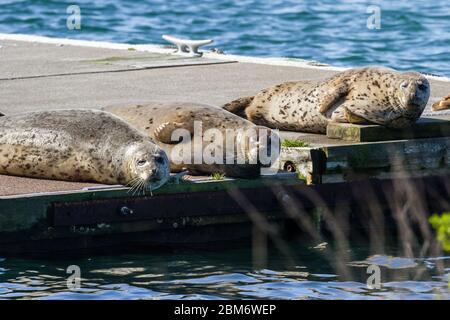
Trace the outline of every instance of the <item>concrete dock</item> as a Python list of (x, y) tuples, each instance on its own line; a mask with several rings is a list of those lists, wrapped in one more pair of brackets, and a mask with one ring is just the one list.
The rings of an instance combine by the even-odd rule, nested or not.
[[(35, 41), (10, 40), (12, 36), (0, 35), (0, 87), (1, 97), (0, 112), (10, 114), (38, 110), (48, 110), (66, 108), (101, 108), (109, 105), (138, 103), (149, 101), (186, 101), (220, 105), (238, 97), (253, 95), (263, 88), (287, 81), (324, 78), (337, 72), (331, 68), (300, 62), (292, 62), (286, 66), (285, 60), (254, 59), (256, 63), (244, 62), (253, 60), (210, 53), (201, 58), (191, 58), (169, 54), (173, 49), (150, 50), (156, 52), (141, 51), (134, 46), (121, 45), (121, 49), (114, 49), (92, 43), (88, 43), (81, 46), (75, 41), (42, 38)], [(0, 195), (6, 195), (72, 190), (95, 185), (60, 182), (0, 176)], [(432, 87), (432, 95), (424, 115), (449, 115), (449, 111), (431, 112), (431, 105), (450, 92), (450, 82), (434, 78), (430, 80)], [(336, 142), (323, 136), (296, 134), (296, 138), (303, 137), (318, 144), (336, 144)]]
[[(400, 134), (390, 141), (390, 135), (376, 127), (357, 128), (358, 134), (348, 134), (339, 128), (331, 133), (343, 139), (332, 139), (324, 135), (284, 132), (281, 137), (304, 142), (304, 147), (282, 149), (280, 169), (297, 172), (286, 177), (265, 178), (250, 180), (205, 181), (167, 185), (150, 195), (132, 196), (125, 187), (34, 179), (0, 175), (0, 252), (8, 253), (60, 251), (133, 244), (155, 245), (197, 243), (237, 240), (250, 233), (267, 232), (267, 221), (293, 219), (292, 212), (301, 207), (311, 213), (312, 223), (323, 223), (317, 207), (342, 207), (367, 208), (368, 198), (361, 196), (366, 189), (372, 200), (390, 207), (402, 205), (403, 198), (391, 197), (401, 185), (421, 191), (413, 199), (427, 204), (428, 213), (441, 210), (450, 210), (450, 156), (449, 111), (431, 112), (431, 105), (450, 92), (450, 80), (445, 78), (430, 77), (432, 92), (424, 117), (438, 117), (443, 125), (427, 127), (432, 136), (422, 133), (422, 127), (415, 128), (414, 136)], [(336, 68), (321, 65), (314, 62), (229, 56), (208, 52), (201, 58), (173, 55), (173, 49), (162, 47), (107, 44), (55, 39), (0, 35), (0, 111), (6, 115), (30, 111), (72, 108), (102, 108), (110, 105), (140, 103), (151, 101), (182, 101), (221, 105), (239, 97), (250, 96), (267, 87), (287, 81), (323, 79), (337, 72)], [(370, 229), (365, 216), (352, 215), (352, 219)], [(383, 141), (374, 141), (374, 135), (383, 136)], [(310, 197), (316, 193), (320, 203)]]

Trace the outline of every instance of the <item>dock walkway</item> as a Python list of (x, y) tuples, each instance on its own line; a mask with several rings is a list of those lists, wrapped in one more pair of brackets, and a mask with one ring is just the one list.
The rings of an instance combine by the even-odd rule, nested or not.
[[(250, 96), (267, 87), (287, 81), (322, 79), (337, 72), (335, 68), (305, 61), (240, 57), (209, 53), (200, 58), (171, 55), (172, 49), (161, 47), (93, 43), (67, 40), (0, 35), (0, 112), (8, 115), (28, 111), (70, 108), (102, 108), (109, 105), (139, 103), (150, 101), (182, 101), (221, 105), (238, 97)], [(38, 241), (40, 250), (64, 250), (69, 246), (83, 248), (99, 245), (92, 237), (104, 237), (101, 246), (120, 242), (126, 237), (135, 241), (164, 243), (169, 238), (176, 242), (186, 242), (193, 234), (189, 232), (181, 233), (179, 226), (208, 226), (210, 232), (197, 237), (195, 241), (204, 241), (209, 238), (230, 239), (230, 230), (220, 231), (222, 225), (237, 225), (243, 219), (239, 196), (224, 190), (228, 187), (239, 188), (250, 198), (260, 202), (259, 212), (267, 212), (269, 217), (281, 208), (284, 197), (278, 198), (280, 189), (295, 193), (308, 193), (305, 183), (297, 179), (280, 179), (248, 181), (222, 181), (166, 186), (156, 193), (162, 197), (138, 197), (134, 200), (122, 187), (110, 187), (93, 184), (32, 179), (0, 175), (0, 248), (6, 252), (36, 251), (33, 241)], [(450, 152), (449, 138), (424, 139), (415, 150), (408, 139), (370, 143), (349, 141), (355, 137), (338, 140), (319, 135), (292, 133), (283, 133), (283, 137), (307, 142), (308, 147), (292, 149), (284, 148), (282, 154), (284, 165), (292, 166), (306, 183), (325, 184), (311, 187), (324, 194), (327, 204), (333, 204), (340, 196), (335, 191), (345, 189), (349, 194), (361, 187), (346, 185), (348, 171), (343, 179), (342, 170), (358, 161), (362, 163), (375, 162), (391, 166), (387, 155), (392, 148), (410, 155), (412, 165), (428, 165), (421, 160), (424, 150), (431, 147), (434, 151), (429, 167), (447, 165)], [(431, 77), (432, 95), (424, 115), (441, 116), (448, 121), (449, 111), (431, 112), (431, 105), (450, 92), (450, 82), (444, 78)], [(445, 170), (426, 180), (444, 190), (447, 178)], [(136, 207), (137, 217), (116, 215), (129, 205)], [(361, 159), (361, 152), (367, 156), (368, 149), (376, 151), (372, 157)], [(385, 170), (382, 165), (373, 176), (379, 178)], [(353, 150), (363, 150), (352, 158), (347, 157)], [(67, 244), (56, 243), (51, 239), (67, 239)], [(179, 230), (170, 237), (163, 230)], [(389, 185), (390, 182), (376, 182), (374, 186)], [(206, 192), (197, 200), (196, 192)], [(424, 197), (437, 194), (431, 190)], [(373, 185), (373, 180), (360, 183)], [(439, 196), (448, 198), (448, 192)], [(116, 234), (114, 242), (109, 236)], [(324, 164), (323, 155), (329, 159)], [(149, 210), (158, 205), (158, 210)], [(325, 183), (336, 183), (335, 187)], [(233, 205), (227, 206), (232, 198)]]
[[(169, 54), (174, 50), (149, 46), (151, 52), (143, 51), (142, 46), (105, 44), (55, 39), (0, 35), (0, 89), (1, 97), (0, 112), (11, 114), (39, 110), (47, 110), (67, 108), (101, 108), (109, 105), (138, 103), (149, 101), (185, 101), (221, 105), (238, 97), (253, 95), (263, 88), (287, 81), (324, 78), (336, 72), (333, 68), (302, 62), (268, 59), (254, 59), (210, 53), (201, 58), (190, 58)], [(0, 195), (25, 194), (39, 192), (50, 192), (71, 190), (93, 186), (93, 184), (84, 184), (6, 177), (0, 175)], [(430, 114), (431, 105), (450, 92), (450, 82), (431, 79), (432, 93), (425, 115)], [(326, 139), (322, 136), (307, 135), (308, 139), (321, 144), (336, 144), (335, 140)], [(239, 60), (253, 61), (257, 63), (239, 62)], [(445, 111), (434, 114), (449, 114)], [(16, 38), (24, 40), (10, 40)]]

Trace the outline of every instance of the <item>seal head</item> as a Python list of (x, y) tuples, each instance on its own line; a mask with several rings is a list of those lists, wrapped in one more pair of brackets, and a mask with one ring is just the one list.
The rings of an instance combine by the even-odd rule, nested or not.
[(397, 81), (397, 95), (399, 99), (400, 105), (404, 108), (404, 112), (400, 112), (394, 117), (388, 118), (388, 119), (385, 125), (388, 127), (397, 128), (403, 128), (409, 126), (417, 121), (422, 113), (430, 97), (430, 85), (427, 79), (422, 75), (416, 72), (406, 72), (408, 73), (399, 74), (399, 78)]
[(168, 157), (164, 151), (157, 146), (145, 143), (137, 143), (126, 148), (122, 169), (123, 170), (124, 184), (129, 184), (132, 188), (141, 189), (147, 188), (151, 190), (157, 189), (168, 181), (170, 173)]

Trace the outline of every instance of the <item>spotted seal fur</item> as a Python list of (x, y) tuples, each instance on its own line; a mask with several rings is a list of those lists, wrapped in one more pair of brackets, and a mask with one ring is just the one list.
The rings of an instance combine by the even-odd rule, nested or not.
[[(249, 121), (237, 116), (218, 107), (204, 104), (179, 102), (150, 102), (145, 104), (109, 106), (103, 109), (116, 115), (129, 123), (153, 139), (168, 155), (171, 162), (171, 172), (177, 172), (186, 170), (193, 175), (202, 175), (220, 172), (229, 177), (252, 178), (260, 175), (261, 162), (256, 158), (260, 151), (270, 155), (265, 148), (270, 145), (271, 140), (274, 136), (269, 128), (257, 126)], [(262, 145), (257, 142), (253, 143), (246, 141), (242, 144), (237, 141), (236, 145), (241, 145), (244, 163), (236, 162), (237, 153), (230, 154), (234, 159), (224, 159), (227, 152), (223, 151), (224, 158), (220, 158), (221, 162), (207, 163), (203, 162), (199, 163), (194, 163), (194, 150), (204, 151), (208, 141), (193, 138), (189, 141), (172, 140), (172, 133), (177, 129), (186, 129), (192, 138), (194, 134), (194, 126), (196, 121), (202, 123), (202, 138), (207, 129), (217, 129), (225, 139), (227, 129), (235, 132), (239, 130), (255, 129), (256, 135), (260, 133), (259, 128), (267, 133), (266, 139), (267, 145)], [(175, 161), (172, 156), (176, 147), (179, 151), (183, 146), (187, 146), (187, 142), (191, 144), (189, 149), (193, 151), (189, 158), (190, 163)], [(250, 138), (245, 136), (241, 138), (236, 136), (235, 140)], [(256, 136), (256, 141), (261, 137)], [(227, 141), (223, 141), (224, 146)]]
[(0, 117), (0, 174), (15, 175), (27, 177), (59, 180), (95, 182), (106, 184), (114, 184), (131, 185), (137, 188), (148, 187), (152, 189), (158, 188), (169, 179), (169, 165), (167, 157), (163, 150), (144, 135), (119, 118), (109, 113), (97, 110), (55, 110), (53, 111), (40, 111)]
[(256, 124), (284, 130), (318, 133), (325, 133), (327, 124), (331, 121), (362, 124), (367, 123), (379, 124), (392, 128), (405, 128), (418, 120), (426, 105), (430, 95), (430, 86), (428, 80), (418, 72), (398, 72), (392, 69), (381, 67), (366, 67), (347, 70), (339, 73), (323, 81), (310, 81), (288, 82), (264, 90), (253, 97), (242, 98), (223, 105), (224, 109), (247, 119)]

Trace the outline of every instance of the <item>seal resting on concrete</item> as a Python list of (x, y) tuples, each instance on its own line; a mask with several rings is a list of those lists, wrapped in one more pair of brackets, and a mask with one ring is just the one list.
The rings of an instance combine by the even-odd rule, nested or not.
[(332, 121), (362, 124), (369, 123), (382, 125), (392, 128), (405, 128), (417, 121), (424, 109), (430, 96), (430, 86), (428, 80), (421, 74), (414, 72), (399, 72), (385, 67), (366, 67), (343, 71), (323, 81), (310, 81), (288, 82), (263, 90), (254, 97), (242, 98), (224, 105), (224, 109), (252, 121), (253, 123), (283, 130), (317, 133), (325, 133), (328, 122)]
[(450, 94), (449, 94), (440, 101), (437, 102), (432, 105), (432, 110), (434, 111), (438, 111), (443, 110), (450, 109)]
[[(231, 177), (250, 178), (260, 176), (261, 162), (258, 156), (260, 152), (270, 156), (267, 147), (271, 146), (274, 135), (270, 129), (258, 126), (218, 107), (203, 104), (176, 102), (165, 103), (151, 102), (152, 103), (123, 106), (110, 106), (103, 109), (116, 115), (146, 134), (166, 152), (170, 160), (172, 172), (188, 171), (192, 175), (198, 175), (211, 174), (219, 172)], [(205, 160), (206, 148), (214, 141), (222, 145), (216, 155), (215, 150), (211, 155), (212, 161)], [(188, 137), (178, 138), (172, 136), (176, 129), (183, 129), (188, 133)], [(249, 129), (254, 129), (256, 136), (235, 134)], [(213, 132), (214, 130), (219, 132), (223, 139), (215, 136), (207, 136), (207, 132)], [(230, 134), (234, 150), (227, 149), (227, 136), (230, 140)], [(184, 156), (180, 159), (180, 150), (184, 151)], [(241, 154), (241, 162), (236, 161)], [(265, 134), (264, 142), (260, 139)]]
[(155, 189), (164, 184), (169, 178), (169, 161), (164, 151), (144, 135), (119, 118), (109, 113), (97, 110), (57, 110), (55, 111), (40, 111), (0, 117), (0, 174), (57, 180), (95, 182), (106, 184), (119, 184), (131, 186), (137, 190), (146, 188)]

